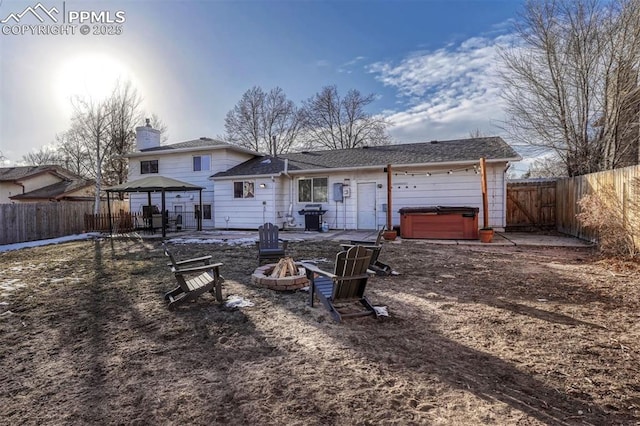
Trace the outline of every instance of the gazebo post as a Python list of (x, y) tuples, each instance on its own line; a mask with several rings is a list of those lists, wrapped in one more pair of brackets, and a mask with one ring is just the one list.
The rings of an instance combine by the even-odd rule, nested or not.
[(147, 203), (148, 209), (147, 208), (148, 214), (148, 218), (146, 218), (148, 225), (150, 234), (151, 233), (153, 233), (153, 220), (152, 222), (153, 215), (153, 211), (151, 207), (151, 191), (147, 191), (148, 197), (148, 205)]
[(165, 191), (166, 190), (162, 189), (161, 196), (161, 206), (162, 210), (161, 210), (162, 230), (162, 237), (165, 238), (166, 236), (166, 232), (165, 211)]
[(198, 227), (198, 231), (202, 231), (202, 218), (203, 214), (202, 195), (202, 189), (200, 189), (199, 192), (199, 208)]
[(110, 200), (109, 191), (106, 191), (107, 199), (108, 212), (109, 226), (110, 235), (112, 235), (113, 234), (111, 213), (110, 204)]

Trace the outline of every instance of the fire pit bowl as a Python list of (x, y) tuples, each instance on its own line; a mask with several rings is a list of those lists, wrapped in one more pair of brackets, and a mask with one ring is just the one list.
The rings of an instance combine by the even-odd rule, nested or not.
[(290, 258), (287, 257), (282, 259), (277, 263), (264, 265), (257, 268), (252, 275), (251, 279), (253, 283), (260, 287), (268, 288), (272, 290), (281, 291), (289, 291), (298, 290), (308, 285), (308, 281), (305, 269), (295, 262)]

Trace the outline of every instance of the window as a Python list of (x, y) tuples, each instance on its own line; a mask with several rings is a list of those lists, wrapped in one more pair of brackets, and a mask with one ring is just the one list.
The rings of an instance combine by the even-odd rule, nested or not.
[(206, 156), (194, 156), (193, 159), (193, 171), (206, 171), (210, 170), (211, 161), (211, 157), (208, 155), (204, 155)]
[[(208, 220), (212, 219), (212, 206), (208, 204), (203, 204), (202, 207), (202, 219), (204, 220)], [(195, 206), (194, 204), (194, 217), (197, 221), (200, 215), (200, 207), (197, 203)]]
[(298, 182), (298, 202), (328, 202), (328, 178), (312, 178), (310, 179), (300, 179)]
[(158, 160), (150, 160), (146, 161), (141, 161), (140, 164), (140, 170), (141, 174), (147, 174), (158, 173)]
[(203, 204), (202, 208), (203, 214), (203, 219), (206, 220), (211, 220), (212, 218), (212, 206), (208, 204)]
[(238, 181), (233, 183), (234, 187), (234, 198), (254, 198), (254, 181)]

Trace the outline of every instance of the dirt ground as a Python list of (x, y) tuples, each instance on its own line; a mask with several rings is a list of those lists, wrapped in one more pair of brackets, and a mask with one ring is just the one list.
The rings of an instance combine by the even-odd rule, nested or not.
[[(387, 306), (390, 316), (382, 321), (367, 316), (335, 323), (321, 304), (310, 308), (304, 291), (282, 293), (254, 286), (249, 277), (257, 265), (255, 248), (248, 245), (199, 244), (171, 245), (177, 257), (185, 258), (211, 254), (223, 264), (224, 296), (240, 296), (254, 305), (235, 309), (217, 303), (210, 293), (175, 311), (167, 310), (162, 295), (175, 285), (158, 241), (128, 238), (81, 241), (0, 253), (0, 424), (154, 424), (349, 425), (353, 424), (500, 425), (640, 425), (640, 280), (637, 266), (600, 260), (588, 249), (574, 249), (435, 245), (419, 240), (385, 244), (380, 257), (402, 275), (370, 278), (366, 293), (374, 305)], [(330, 270), (339, 245), (332, 241), (290, 242), (290, 254), (297, 260), (327, 258), (318, 266)]]

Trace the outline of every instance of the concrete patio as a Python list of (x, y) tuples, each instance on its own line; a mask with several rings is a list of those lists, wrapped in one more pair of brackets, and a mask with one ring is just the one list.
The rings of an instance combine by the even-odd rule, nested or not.
[[(554, 233), (516, 232), (496, 232), (493, 241), (490, 245), (514, 246), (565, 247), (591, 247), (593, 243), (570, 236)], [(348, 241), (352, 240), (367, 241), (375, 241), (378, 231), (341, 230), (331, 230), (327, 232), (322, 232), (295, 230), (284, 230), (280, 232), (280, 238), (292, 241), (319, 240)], [(166, 239), (170, 240), (174, 239), (187, 240), (195, 239), (204, 240), (219, 240), (225, 242), (237, 241), (236, 242), (248, 241), (257, 239), (257, 231), (251, 230), (205, 230), (201, 231), (167, 232)], [(430, 244), (453, 245), (488, 245), (476, 240), (446, 240), (424, 239), (412, 239), (408, 241), (418, 241)], [(161, 238), (159, 234), (138, 234), (145, 239), (151, 238), (156, 239)], [(402, 244), (403, 239), (399, 237), (394, 241), (387, 241), (387, 243)]]

